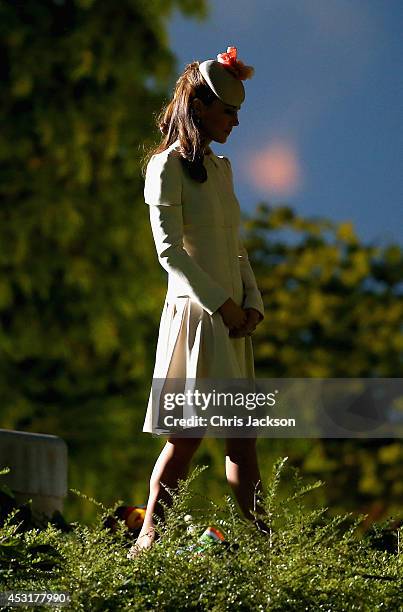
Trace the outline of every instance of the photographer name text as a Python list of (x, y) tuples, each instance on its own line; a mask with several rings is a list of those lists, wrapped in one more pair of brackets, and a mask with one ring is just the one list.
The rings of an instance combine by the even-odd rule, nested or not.
[(208, 418), (200, 416), (193, 416), (186, 418), (178, 418), (171, 415), (164, 416), (164, 425), (167, 427), (197, 428), (202, 427), (257, 427), (296, 427), (296, 420), (293, 418), (278, 418), (267, 415), (261, 418), (257, 418), (250, 415), (246, 418), (237, 416), (235, 417), (225, 417), (221, 415), (213, 415)]

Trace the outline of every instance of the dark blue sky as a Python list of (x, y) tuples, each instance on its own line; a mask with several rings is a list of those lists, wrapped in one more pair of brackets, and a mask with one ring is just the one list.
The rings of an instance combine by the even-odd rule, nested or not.
[(240, 125), (234, 130), (226, 144), (212, 143), (214, 153), (228, 156), (232, 162), (236, 192), (243, 211), (252, 212), (259, 200), (274, 204), (287, 203), (304, 216), (323, 216), (338, 222), (351, 220), (360, 239), (382, 245), (403, 240), (403, 0), (216, 0), (210, 2), (210, 17), (202, 24), (175, 13), (169, 26), (170, 45), (178, 59), (178, 75), (190, 61), (214, 58), (230, 46), (238, 47), (238, 58), (255, 68), (254, 78), (244, 81), (246, 98), (239, 114)]

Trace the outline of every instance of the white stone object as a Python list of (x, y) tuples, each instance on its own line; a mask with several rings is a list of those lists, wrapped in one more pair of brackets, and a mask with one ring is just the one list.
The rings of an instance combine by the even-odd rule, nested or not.
[(63, 511), (63, 500), (67, 493), (67, 446), (64, 440), (54, 435), (0, 429), (0, 468), (9, 467), (11, 472), (0, 476), (0, 484), (7, 484), (15, 495), (18, 505), (32, 499), (32, 508), (34, 515), (44, 514), (50, 517), (55, 510)]

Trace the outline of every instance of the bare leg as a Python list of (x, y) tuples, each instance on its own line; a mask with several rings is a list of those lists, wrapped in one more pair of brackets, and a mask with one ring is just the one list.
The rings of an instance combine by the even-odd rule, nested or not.
[(163, 506), (159, 503), (163, 501), (169, 506), (171, 502), (171, 497), (161, 484), (162, 483), (174, 490), (177, 487), (179, 479), (185, 479), (188, 473), (190, 463), (193, 456), (201, 442), (202, 438), (169, 438), (162, 450), (156, 462), (151, 475), (150, 482), (150, 490), (144, 522), (135, 545), (130, 551), (129, 555), (133, 555), (142, 548), (147, 548), (152, 545), (155, 538), (155, 531), (153, 519), (154, 514), (164, 520)]
[(250, 510), (256, 510), (257, 513), (265, 514), (263, 507), (255, 500), (255, 494), (261, 496), (263, 492), (256, 451), (256, 438), (228, 438), (226, 441), (226, 473), (227, 479), (233, 490), (241, 510), (245, 518), (254, 521), (257, 527), (264, 531), (269, 531), (269, 528), (263, 520), (254, 518)]

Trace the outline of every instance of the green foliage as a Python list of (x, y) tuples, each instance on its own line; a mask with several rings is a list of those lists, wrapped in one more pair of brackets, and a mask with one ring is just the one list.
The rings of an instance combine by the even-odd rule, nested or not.
[(403, 364), (403, 294), (402, 290), (403, 268), (403, 249), (396, 244), (382, 248), (359, 242), (351, 223), (336, 224), (324, 219), (303, 219), (287, 206), (272, 207), (262, 204), (258, 208), (254, 217), (246, 221), (248, 250), (265, 301), (266, 317), (257, 330), (254, 340), (256, 366), (259, 373), (266, 377), (400, 377)]
[[(374, 377), (401, 377), (403, 363), (403, 248), (394, 244), (383, 248), (359, 242), (351, 223), (336, 224), (326, 219), (304, 219), (288, 206), (271, 207), (261, 203), (253, 217), (245, 220), (247, 249), (264, 299), (266, 316), (254, 335), (254, 349), (257, 375), (264, 377), (321, 377), (325, 378)], [(287, 453), (294, 465), (299, 467), (305, 475), (323, 479), (332, 484), (325, 493), (318, 492), (318, 497), (336, 512), (348, 510), (363, 511), (369, 516), (362, 526), (365, 530), (374, 520), (400, 510), (403, 498), (403, 446), (398, 440), (265, 440), (260, 443), (264, 473), (277, 453)]]
[[(270, 521), (270, 534), (262, 534), (249, 522), (239, 518), (231, 498), (227, 497), (222, 504), (208, 503), (189, 486), (203, 469), (196, 469), (175, 494), (159, 541), (131, 561), (125, 557), (129, 546), (122, 523), (114, 534), (102, 526), (108, 510), (104, 508), (89, 527), (75, 523), (72, 533), (61, 533), (50, 524), (45, 530), (19, 533), (7, 522), (0, 532), (0, 550), (9, 545), (17, 546), (26, 553), (24, 565), (3, 564), (0, 573), (0, 589), (44, 589), (70, 592), (74, 610), (100, 611), (105, 610), (213, 610), (217, 612), (228, 610), (296, 611), (301, 610), (364, 611), (399, 610), (402, 582), (402, 556), (396, 548), (390, 552), (374, 547), (370, 537), (357, 538), (356, 528), (362, 517), (352, 521), (350, 515), (328, 518), (325, 508), (307, 510), (304, 500), (319, 483), (307, 485), (297, 478), (291, 496), (280, 498), (278, 487), (286, 459), (276, 461), (262, 502)], [(233, 545), (230, 549), (219, 543), (204, 550), (203, 554), (195, 554), (188, 546), (195, 543), (207, 525), (217, 525)], [(32, 554), (32, 548), (48, 546), (47, 554), (53, 565), (52, 569), (38, 565), (38, 556)], [(196, 531), (187, 534), (183, 517), (191, 510)]]

